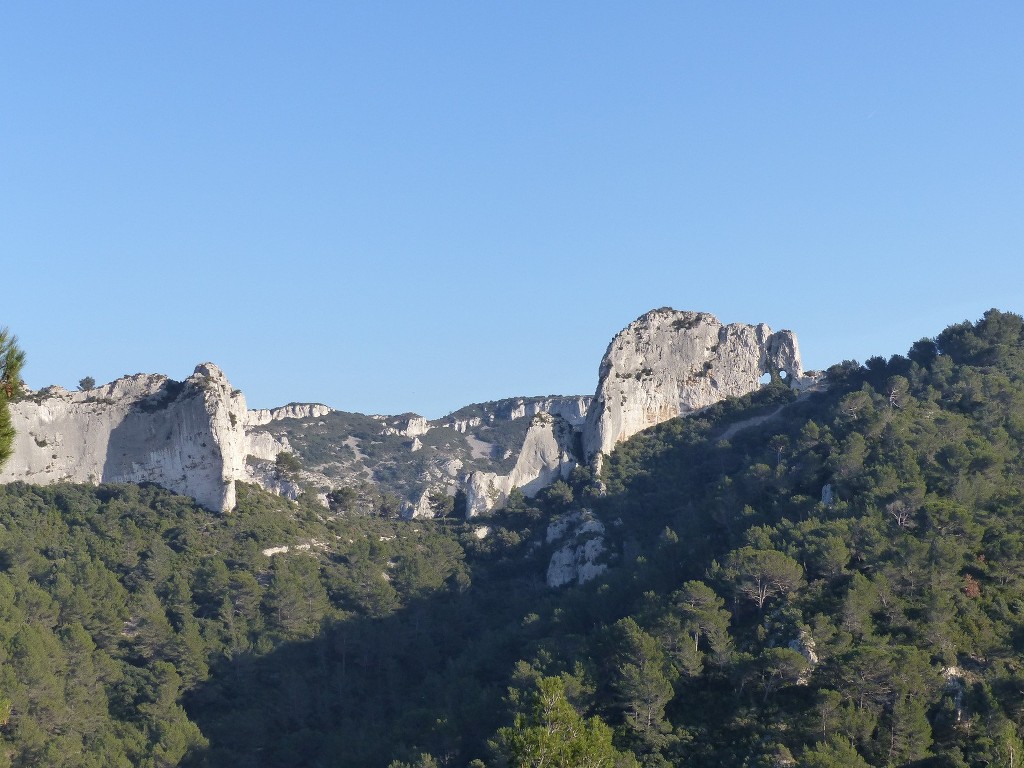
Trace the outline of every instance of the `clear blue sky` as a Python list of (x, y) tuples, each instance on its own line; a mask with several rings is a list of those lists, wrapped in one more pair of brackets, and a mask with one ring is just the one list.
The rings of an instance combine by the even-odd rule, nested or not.
[(149, 371), (185, 378), (201, 360), (218, 362), (255, 408), (313, 400), (351, 411), (439, 415), (471, 402), (516, 395), (593, 392), (601, 355), (613, 334), (648, 309), (667, 305), (797, 331), (807, 368), (905, 351), (913, 341), (993, 307), (1024, 312), (1024, 5), (1018, 2), (784, 3), (652, 2), (321, 2), (47, 3), (11, 1), (0, 6), (0, 263), (6, 280), (0, 322), (18, 335), (28, 355), (26, 382), (33, 388)]

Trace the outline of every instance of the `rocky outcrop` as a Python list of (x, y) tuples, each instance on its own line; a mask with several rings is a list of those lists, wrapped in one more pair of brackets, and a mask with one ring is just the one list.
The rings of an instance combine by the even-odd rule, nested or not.
[(807, 667), (798, 674), (796, 681), (796, 685), (807, 685), (810, 681), (813, 671), (819, 663), (819, 657), (816, 651), (816, 644), (814, 639), (809, 630), (805, 628), (800, 631), (799, 637), (792, 639), (788, 644), (789, 648), (801, 654), (807, 660)]
[(722, 324), (711, 314), (664, 309), (648, 312), (629, 325), (612, 340), (601, 363), (598, 386), (583, 429), (583, 447), (587, 459), (610, 453), (617, 444), (644, 429), (672, 418), (699, 410), (730, 396), (742, 396), (759, 388), (763, 374), (797, 380), (803, 373), (795, 334), (785, 330), (775, 333), (766, 325)]
[(277, 436), (267, 432), (246, 432), (246, 454), (252, 460), (257, 460), (267, 462), (275, 462), (279, 454), (283, 452), (293, 452), (287, 436)]
[(577, 462), (574, 447), (575, 438), (572, 427), (562, 419), (545, 413), (538, 413), (533, 419), (514, 468), (508, 475), (499, 475), (492, 472), (473, 472), (469, 477), (466, 485), (467, 517), (472, 518), (504, 503), (513, 488), (518, 488), (527, 496), (531, 497), (543, 488), (560, 478), (568, 477)]
[(52, 387), (11, 404), (12, 421), (16, 431), (13, 455), (0, 472), (0, 482), (22, 481), (37, 484), (61, 482), (152, 482), (192, 498), (214, 512), (232, 510), (235, 505), (234, 481), (246, 479), (245, 400), (216, 365), (207, 363), (197, 366), (193, 375), (181, 383), (160, 375), (135, 374), (81, 393)]
[[(296, 479), (280, 471), (274, 462), (249, 459), (246, 479), (277, 495), (293, 500), (298, 499), (304, 490)], [(322, 505), (328, 506), (325, 496)]]
[(546, 535), (547, 544), (563, 542), (552, 554), (546, 574), (546, 582), (549, 587), (556, 588), (575, 583), (581, 585), (595, 578), (607, 569), (607, 564), (599, 561), (606, 555), (607, 550), (604, 538), (605, 526), (601, 521), (593, 517), (589, 510), (582, 510), (550, 523)]
[(480, 404), (462, 409), (432, 423), (432, 426), (452, 429), (461, 433), (466, 433), (482, 426), (528, 418), (543, 413), (560, 417), (575, 427), (580, 427), (584, 423), (591, 400), (590, 396), (549, 396), (512, 398)]
[(320, 418), (330, 413), (332, 409), (325, 405), (317, 403), (293, 403), (274, 409), (257, 409), (248, 411), (245, 424), (246, 428), (264, 426), (274, 421), (290, 419)]
[(382, 434), (389, 435), (398, 435), (413, 438), (424, 435), (430, 430), (431, 426), (427, 419), (418, 415), (412, 414), (399, 417), (393, 419), (389, 419), (389, 425), (382, 430)]
[(496, 419), (513, 420), (524, 418), (531, 418), (542, 413), (560, 417), (574, 427), (582, 426), (585, 421), (591, 398), (590, 397), (555, 397), (535, 399), (520, 398), (511, 400), (500, 401), (499, 407), (494, 410), (492, 421)]

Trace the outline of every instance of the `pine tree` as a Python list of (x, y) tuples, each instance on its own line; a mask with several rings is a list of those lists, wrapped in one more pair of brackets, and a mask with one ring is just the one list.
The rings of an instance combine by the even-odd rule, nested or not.
[(804, 752), (800, 762), (801, 768), (868, 768), (868, 764), (848, 740), (841, 737), (835, 737), (827, 742), (821, 742)]
[(563, 681), (555, 676), (538, 680), (537, 690), (531, 698), (528, 711), (517, 715), (514, 726), (499, 729), (496, 740), (492, 744), (500, 765), (514, 766), (518, 768), (611, 768), (638, 765), (631, 753), (619, 753), (612, 744), (612, 730), (596, 716), (586, 720), (575, 710), (566, 698)]
[(13, 452), (13, 444), (15, 433), (10, 414), (9, 403), (21, 390), (21, 372), (25, 359), (25, 353), (17, 346), (17, 338), (5, 327), (0, 329), (0, 468), (8, 460)]

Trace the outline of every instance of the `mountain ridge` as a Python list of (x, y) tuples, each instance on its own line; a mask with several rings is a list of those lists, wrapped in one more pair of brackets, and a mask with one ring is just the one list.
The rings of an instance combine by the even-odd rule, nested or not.
[[(721, 324), (713, 315), (662, 308), (643, 314), (613, 338), (599, 367), (599, 381), (594, 395), (515, 397), (467, 405), (433, 421), (418, 414), (376, 415), (349, 413), (318, 403), (293, 403), (270, 409), (247, 409), (243, 395), (214, 363), (204, 363), (183, 383), (159, 374), (137, 374), (78, 393), (52, 387), (30, 394), (13, 405), (19, 439), (0, 481), (154, 482), (192, 497), (211, 510), (226, 512), (234, 507), (233, 482), (247, 480), (291, 499), (306, 491), (329, 507), (333, 491), (373, 486), (391, 512), (396, 505), (408, 516), (447, 514), (445, 498), (466, 497), (466, 515), (475, 517), (503, 504), (514, 487), (531, 496), (580, 464), (599, 462), (617, 443), (644, 428), (757, 388), (764, 373), (777, 378), (781, 369), (793, 384), (803, 375), (796, 338), (790, 330), (773, 333), (767, 325)], [(199, 396), (204, 406), (190, 409), (185, 405)]]

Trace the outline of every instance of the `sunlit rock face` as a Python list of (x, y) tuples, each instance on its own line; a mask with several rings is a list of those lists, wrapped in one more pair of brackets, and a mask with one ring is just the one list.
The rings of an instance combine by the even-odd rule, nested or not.
[(526, 496), (531, 497), (557, 479), (568, 477), (577, 462), (573, 448), (574, 434), (571, 426), (560, 417), (541, 412), (534, 416), (515, 466), (509, 475), (501, 475), (491, 472), (473, 472), (468, 476), (466, 485), (467, 517), (474, 517), (505, 503), (512, 488), (519, 488)]
[(319, 418), (330, 413), (332, 409), (325, 405), (316, 403), (292, 403), (288, 405), (272, 409), (255, 409), (247, 412), (245, 427), (254, 427), (263, 426), (275, 421), (286, 419), (296, 419)]
[[(512, 398), (469, 406), (434, 422), (412, 413), (371, 417), (340, 412), (318, 403), (293, 403), (276, 409), (247, 411), (244, 397), (217, 366), (206, 363), (182, 383), (153, 373), (128, 376), (82, 393), (51, 387), (11, 404), (16, 436), (13, 458), (0, 471), (0, 482), (151, 482), (192, 497), (210, 510), (231, 510), (235, 504), (235, 480), (250, 481), (293, 499), (310, 488), (321, 498), (331, 489), (371, 482), (403, 497), (412, 516), (432, 516), (431, 494), (465, 492), (469, 518), (503, 504), (516, 486), (529, 497), (559, 478), (567, 478), (579, 461), (594, 461), (634, 434), (658, 423), (755, 390), (764, 374), (785, 374), (797, 388), (804, 382), (796, 339), (790, 331), (773, 332), (766, 325), (722, 324), (710, 314), (662, 309), (646, 313), (613, 338), (603, 359), (595, 396)], [(283, 473), (276, 464), (284, 451), (300, 459), (301, 473)]]
[(235, 507), (235, 479), (246, 479), (245, 399), (241, 392), (233, 389), (222, 371), (211, 363), (203, 363), (182, 383), (161, 375), (141, 374), (125, 377), (84, 392), (71, 392), (54, 386), (10, 404), (16, 435), (13, 455), (0, 472), (0, 482), (21, 481), (36, 484), (63, 482), (153, 482), (177, 493), (194, 497), (199, 504), (213, 511), (228, 511)]
[(615, 446), (643, 429), (711, 405), (727, 397), (745, 395), (760, 387), (763, 374), (797, 379), (803, 374), (796, 337), (791, 331), (772, 332), (768, 325), (722, 324), (711, 314), (663, 309), (649, 312), (630, 324), (612, 340), (601, 362), (598, 386), (583, 429), (583, 446), (587, 460), (611, 452)]

